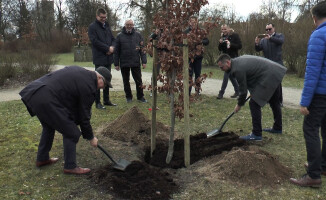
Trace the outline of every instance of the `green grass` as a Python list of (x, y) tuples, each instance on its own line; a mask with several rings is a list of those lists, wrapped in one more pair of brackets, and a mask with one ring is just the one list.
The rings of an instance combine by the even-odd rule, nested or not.
[[(92, 67), (94, 66), (92, 62), (74, 62), (73, 57), (73, 53), (67, 53), (65, 54), (57, 54), (58, 61), (57, 65), (67, 65), (65, 66), (72, 65), (76, 65), (84, 67)], [(297, 75), (293, 74), (286, 74), (284, 78), (282, 83), (283, 87), (291, 87), (300, 89), (303, 88), (303, 80), (305, 79), (297, 77)], [(206, 73), (208, 75), (212, 73), (212, 74), (213, 75), (208, 78), (219, 79), (223, 79), (223, 76), (224, 72), (220, 70), (217, 66), (203, 66), (202, 70), (202, 74)], [(153, 62), (152, 58), (148, 54), (147, 59), (147, 65), (146, 69), (142, 69), (142, 71), (147, 72), (152, 72)]]
[[(31, 118), (21, 101), (0, 102), (0, 199), (79, 199), (83, 200), (94, 199), (110, 199), (111, 197), (100, 189), (86, 176), (74, 176), (62, 174), (63, 162), (62, 136), (57, 133), (51, 152), (51, 156), (61, 157), (60, 163), (39, 169), (35, 168), (35, 160), (41, 129), (40, 124), (36, 117)], [(218, 184), (212, 184), (203, 177), (196, 177), (195, 181), (174, 195), (173, 199), (217, 199), (221, 200), (228, 199), (273, 199), (277, 200), (282, 199), (286, 200), (299, 199), (308, 200), (323, 199), (326, 195), (326, 187), (324, 184), (321, 189), (302, 188), (292, 185), (287, 182), (275, 188), (262, 188), (258, 189), (249, 187), (236, 185), (232, 183), (218, 180)], [(303, 164), (306, 160), (306, 155), (302, 129), (302, 123), (303, 119), (298, 110), (283, 108), (283, 117), (284, 135), (263, 134), (263, 140), (271, 140), (260, 148), (277, 156), (282, 163), (292, 169), (294, 177), (298, 177), (304, 173)], [(190, 129), (192, 134), (207, 132), (218, 127), (235, 106), (237, 100), (223, 99), (218, 101), (214, 98), (202, 95), (200, 101), (192, 103), (190, 113), (194, 115), (190, 120)], [(151, 105), (151, 99), (146, 91), (145, 97), (150, 101), (147, 105), (135, 101), (130, 104), (125, 103), (124, 92), (111, 92), (111, 100), (119, 105), (103, 111), (97, 109), (93, 106), (91, 123), (95, 129), (114, 120), (130, 108), (135, 105), (150, 118), (151, 114), (148, 110)], [(108, 161), (102, 159), (98, 150), (90, 146), (88, 142), (81, 138), (77, 146), (77, 159), (80, 166), (85, 167), (96, 168), (105, 165)], [(224, 131), (232, 131), (240, 135), (248, 134), (251, 130), (251, 117), (247, 103), (241, 111), (232, 117), (224, 127)], [(158, 120), (169, 126), (169, 105), (165, 95), (159, 94), (158, 105), (160, 109), (157, 113)], [(271, 127), (273, 120), (271, 109), (267, 106), (263, 108), (262, 127)], [(184, 127), (183, 120), (176, 120), (176, 128), (181, 134)], [(99, 141), (105, 144), (105, 139), (99, 135)]]

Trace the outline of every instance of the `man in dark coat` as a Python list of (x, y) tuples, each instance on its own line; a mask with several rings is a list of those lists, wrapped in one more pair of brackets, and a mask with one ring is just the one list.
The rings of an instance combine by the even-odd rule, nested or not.
[(51, 149), (56, 129), (63, 136), (64, 156), (64, 173), (79, 174), (89, 173), (91, 169), (78, 167), (76, 163), (76, 145), (81, 135), (86, 139), (89, 140), (91, 145), (96, 147), (98, 139), (94, 137), (92, 127), (90, 123), (92, 105), (95, 99), (96, 90), (104, 88), (105, 84), (110, 85), (111, 79), (111, 73), (107, 68), (101, 67), (97, 68), (97, 71), (90, 71), (77, 66), (70, 66), (48, 74), (32, 82), (28, 85), (19, 93), (31, 116), (37, 116), (43, 128), (38, 150), (37, 157), (36, 166), (39, 167), (57, 162), (59, 158), (50, 158), (49, 153)]
[(129, 19), (125, 21), (125, 25), (122, 30), (118, 35), (116, 40), (116, 44), (114, 54), (114, 63), (116, 70), (121, 70), (126, 98), (127, 102), (131, 102), (133, 97), (130, 86), (130, 70), (134, 80), (136, 84), (137, 98), (140, 102), (146, 103), (148, 101), (144, 97), (142, 81), (142, 77), (140, 65), (142, 64), (144, 70), (146, 67), (147, 60), (145, 52), (143, 50), (144, 45), (143, 38), (139, 32), (134, 29), (134, 24), (133, 20)]
[(217, 60), (219, 68), (223, 71), (228, 72), (236, 78), (239, 84), (239, 95), (238, 102), (233, 112), (238, 112), (244, 104), (247, 94), (249, 90), (251, 98), (249, 103), (252, 119), (252, 127), (253, 125), (252, 133), (246, 136), (242, 136), (239, 138), (246, 140), (251, 140), (262, 141), (262, 136), (261, 113), (261, 109), (268, 101), (272, 109), (274, 117), (274, 122), (273, 129), (282, 134), (282, 114), (279, 102), (279, 86), (286, 72), (286, 68), (283, 66), (277, 63), (261, 57), (246, 55), (232, 59), (228, 54), (222, 54)]
[[(281, 33), (276, 33), (274, 24), (270, 23), (269, 22), (266, 26), (266, 32), (265, 37), (261, 39), (258, 37), (255, 38), (255, 50), (259, 52), (259, 51), (263, 51), (264, 55), (264, 57), (280, 64), (281, 65), (283, 65), (282, 54), (282, 46), (284, 42), (284, 35)], [(283, 104), (282, 86), (282, 84), (280, 87), (280, 102), (282, 106)], [(264, 131), (270, 132), (271, 129), (264, 129)]]
[[(189, 50), (191, 51), (195, 49), (196, 50), (201, 49), (199, 54), (199, 52), (198, 51), (195, 55), (193, 59), (189, 59), (189, 76), (192, 81), (193, 77), (193, 74), (195, 74), (195, 81), (194, 81), (196, 85), (196, 94), (200, 96), (200, 87), (201, 87), (200, 83), (197, 83), (198, 78), (201, 76), (202, 64), (202, 62), (204, 54), (204, 49), (203, 45), (206, 46), (209, 44), (209, 40), (206, 36), (205, 38), (203, 38), (201, 42), (191, 47), (190, 45)], [(195, 16), (191, 16), (189, 20), (189, 27), (183, 33), (188, 34), (192, 32), (197, 35), (197, 32), (201, 32), (202, 29), (199, 28), (198, 23), (198, 18)], [(189, 94), (191, 94), (192, 86), (189, 89)]]
[[(219, 39), (219, 44), (218, 48), (220, 52), (221, 51), (225, 54), (227, 54), (232, 58), (238, 57), (238, 52), (242, 47), (242, 43), (240, 38), (238, 34), (233, 31), (234, 30), (229, 27), (230, 26), (225, 24), (221, 26), (221, 32), (222, 30), (220, 41)], [(234, 88), (235, 93), (230, 97), (232, 98), (236, 98), (239, 94), (239, 86), (237, 80), (233, 77), (228, 74), (230, 73), (224, 72), (224, 76), (221, 88), (217, 97), (217, 99), (222, 99), (225, 92), (227, 86), (229, 78)]]
[[(89, 38), (92, 44), (92, 50), (93, 62), (96, 69), (101, 66), (106, 68), (111, 72), (111, 65), (113, 62), (113, 54), (114, 50), (115, 40), (110, 27), (107, 21), (106, 22), (107, 16), (107, 12), (101, 8), (96, 11), (96, 21), (89, 25), (88, 34)], [(103, 90), (103, 101), (104, 105), (113, 106), (117, 106), (110, 101), (109, 94), (109, 87), (105, 87)], [(101, 109), (106, 109), (101, 103), (100, 98), (100, 90), (98, 90), (96, 94), (95, 103), (96, 101), (96, 108)]]

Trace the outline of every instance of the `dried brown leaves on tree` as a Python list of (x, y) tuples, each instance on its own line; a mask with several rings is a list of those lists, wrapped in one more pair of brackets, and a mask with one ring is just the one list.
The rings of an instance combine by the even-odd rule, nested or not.
[[(175, 112), (177, 117), (183, 118), (183, 43), (183, 39), (188, 39), (188, 46), (189, 62), (193, 62), (195, 57), (204, 53), (204, 47), (202, 43), (203, 39), (208, 37), (209, 31), (214, 27), (216, 27), (218, 19), (215, 20), (209, 19), (201, 24), (202, 28), (198, 25), (197, 27), (192, 27), (191, 31), (187, 33), (184, 32), (189, 26), (189, 19), (193, 16), (198, 16), (200, 10), (204, 5), (208, 4), (208, 0), (169, 0), (169, 6), (164, 10), (159, 11), (154, 17), (154, 23), (155, 31), (158, 35), (157, 39), (158, 41), (156, 48), (158, 49), (158, 61), (160, 64), (162, 73), (158, 75), (158, 80), (163, 84), (157, 88), (159, 92), (164, 93), (164, 92), (169, 93), (173, 87), (173, 92), (178, 94), (177, 100), (174, 104)], [(174, 69), (176, 72), (176, 80), (174, 85), (170, 85), (171, 74)], [(197, 83), (201, 83), (207, 78), (207, 74), (203, 74), (196, 81)], [(193, 86), (197, 87), (195, 83), (189, 79), (191, 88)], [(152, 49), (152, 43), (149, 43), (147, 49)]]

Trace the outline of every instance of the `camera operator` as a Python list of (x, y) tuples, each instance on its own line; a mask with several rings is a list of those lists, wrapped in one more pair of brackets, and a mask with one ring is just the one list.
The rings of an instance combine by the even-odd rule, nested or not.
[[(234, 32), (235, 31), (228, 26), (230, 25), (223, 24), (221, 27), (221, 37), (219, 41), (219, 45), (218, 48), (222, 53), (227, 54), (232, 58), (238, 57), (238, 50), (242, 48), (242, 43), (238, 34)], [(230, 97), (232, 98), (236, 98), (239, 94), (239, 86), (237, 80), (227, 72), (224, 72), (224, 76), (223, 81), (221, 88), (217, 97), (217, 99), (222, 99), (226, 89), (228, 82), (229, 78), (234, 88), (235, 93)]]

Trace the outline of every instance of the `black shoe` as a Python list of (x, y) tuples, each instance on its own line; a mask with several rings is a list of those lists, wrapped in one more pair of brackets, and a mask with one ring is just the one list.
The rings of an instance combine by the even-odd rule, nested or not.
[(282, 130), (276, 130), (272, 128), (267, 128), (263, 129), (263, 131), (276, 134), (282, 134)]
[(235, 93), (231, 96), (230, 97), (232, 98), (236, 98), (240, 95), (237, 93)]
[(223, 95), (219, 94), (217, 97), (217, 99), (222, 99), (223, 97)]
[(137, 100), (143, 103), (147, 103), (147, 101), (143, 96), (141, 99), (139, 99)]
[(132, 101), (132, 99), (130, 98), (128, 98), (126, 99), (127, 103), (131, 103)]
[(105, 102), (104, 105), (111, 106), (116, 106), (118, 105), (113, 103), (109, 101), (107, 102)]
[(106, 109), (101, 103), (97, 103), (99, 104), (96, 104), (96, 108), (99, 109)]

